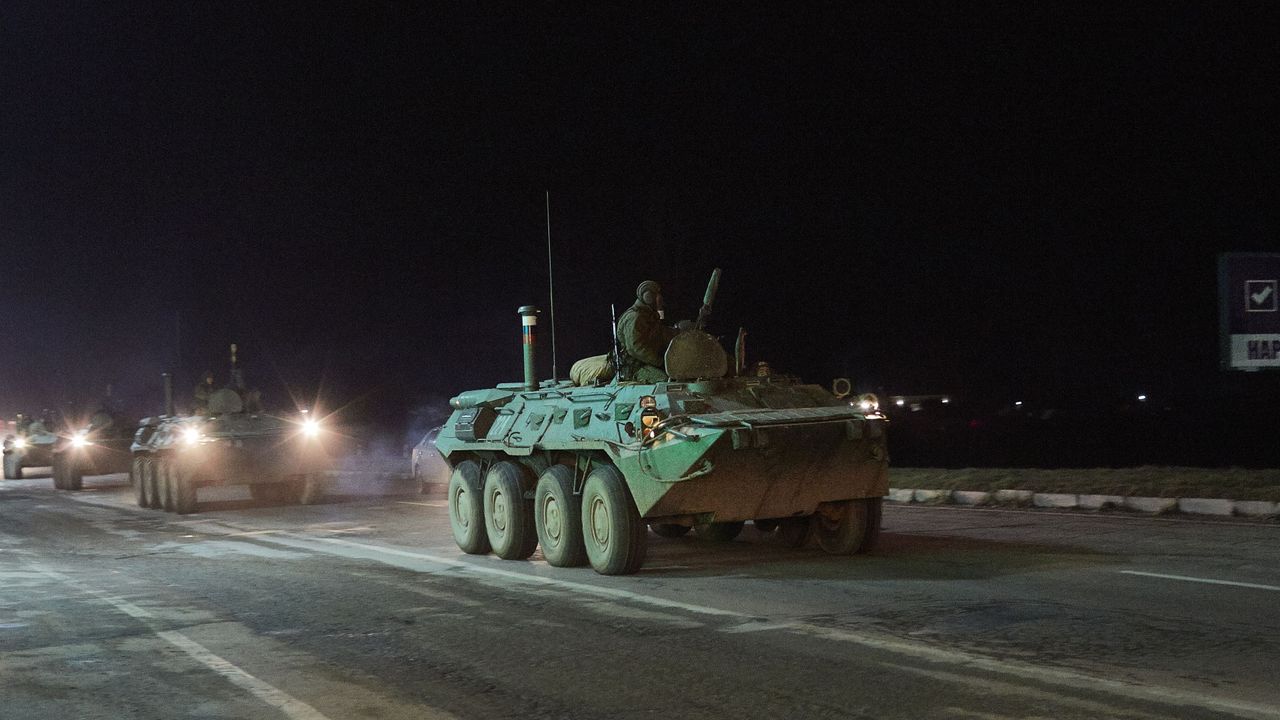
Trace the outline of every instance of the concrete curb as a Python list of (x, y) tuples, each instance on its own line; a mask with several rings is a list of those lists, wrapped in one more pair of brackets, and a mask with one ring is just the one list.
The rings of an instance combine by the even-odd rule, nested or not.
[(1001, 489), (994, 492), (980, 491), (892, 488), (886, 498), (890, 502), (909, 504), (950, 504), (973, 507), (993, 504), (1008, 506), (1090, 510), (1123, 509), (1154, 515), (1175, 512), (1185, 514), (1224, 517), (1236, 516), (1255, 518), (1265, 518), (1280, 515), (1280, 503), (1268, 501), (1242, 501), (1212, 498), (1175, 498), (1123, 496), (1094, 494), (1040, 493), (1024, 490)]

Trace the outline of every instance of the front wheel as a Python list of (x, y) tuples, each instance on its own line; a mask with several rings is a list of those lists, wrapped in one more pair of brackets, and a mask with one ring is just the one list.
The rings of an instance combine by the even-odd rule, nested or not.
[(194, 513), (197, 509), (197, 477), (191, 468), (186, 467), (185, 463), (176, 460), (171, 463), (168, 474), (170, 491), (170, 497), (173, 511), (181, 515)]
[(150, 494), (149, 481), (147, 477), (150, 471), (150, 460), (142, 457), (135, 457), (132, 462), (132, 469), (130, 475), (130, 479), (134, 489), (137, 505), (141, 508), (150, 508)]
[(591, 565), (598, 573), (606, 575), (634, 574), (643, 564), (647, 550), (646, 524), (642, 521), (624, 479), (616, 468), (608, 465), (598, 467), (588, 475), (582, 495), (582, 523), (586, 552)]
[(67, 468), (64, 461), (59, 458), (54, 460), (51, 471), (54, 488), (58, 490), (64, 490), (68, 489), (66, 480)]
[(574, 567), (586, 564), (587, 559), (582, 532), (581, 504), (573, 494), (574, 469), (564, 465), (553, 465), (542, 474), (535, 489), (534, 511), (537, 536), (542, 548), (543, 555), (549, 564), (556, 567)]
[(484, 554), (490, 551), (489, 539), (486, 533), (483, 504), (483, 498), (479, 465), (473, 461), (464, 461), (456, 466), (451, 473), (448, 491), (448, 507), (451, 530), (457, 545), (464, 552), (470, 554)]
[(154, 457), (147, 462), (145, 480), (149, 486), (148, 498), (149, 502), (148, 507), (152, 509), (163, 509), (163, 500), (162, 496), (163, 486), (163, 479), (160, 458)]
[(158, 491), (157, 502), (159, 508), (167, 512), (174, 512), (172, 477), (174, 468), (174, 460), (169, 457), (162, 457), (157, 460), (155, 468), (156, 484)]
[(523, 560), (532, 555), (537, 546), (538, 536), (535, 527), (533, 502), (524, 498), (524, 469), (514, 462), (503, 461), (495, 464), (487, 474), (483, 490), (483, 505), (485, 526), (492, 551), (501, 558), (508, 560)]
[(5, 479), (22, 479), (22, 474), (21, 458), (15, 453), (4, 454), (3, 465), (3, 475)]
[(847, 500), (829, 507), (830, 513), (820, 511), (814, 516), (813, 527), (820, 547), (829, 554), (838, 555), (849, 555), (858, 552), (864, 542), (869, 524), (869, 503), (865, 500)]

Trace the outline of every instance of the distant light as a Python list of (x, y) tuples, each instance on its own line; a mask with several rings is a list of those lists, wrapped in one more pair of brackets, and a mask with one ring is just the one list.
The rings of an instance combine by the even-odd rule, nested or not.
[(1144, 394), (1140, 394), (1137, 396), (1137, 400), (1144, 402), (1148, 399), (1146, 395)]
[(1015, 401), (1014, 405), (1017, 406), (1021, 406), (1024, 404), (1023, 401)]
[(898, 398), (895, 400), (895, 404), (900, 407), (905, 405), (905, 400), (902, 398)]
[(950, 403), (950, 399), (949, 397), (945, 397), (941, 399), (941, 403), (944, 404), (948, 404)]

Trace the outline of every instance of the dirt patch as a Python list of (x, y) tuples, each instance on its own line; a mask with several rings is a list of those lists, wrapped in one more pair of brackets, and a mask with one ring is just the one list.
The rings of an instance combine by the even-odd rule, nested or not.
[(1280, 469), (1213, 469), (1145, 466), (1133, 468), (1055, 469), (1016, 468), (1009, 469), (987, 468), (943, 469), (921, 468), (890, 468), (890, 486), (900, 488), (993, 491), (1003, 489), (1029, 490), (1035, 492), (1157, 497), (1187, 497), (1280, 501)]

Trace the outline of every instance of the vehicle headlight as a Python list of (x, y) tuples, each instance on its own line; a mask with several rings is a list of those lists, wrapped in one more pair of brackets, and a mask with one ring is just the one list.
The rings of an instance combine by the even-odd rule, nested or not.
[(72, 447), (77, 448), (82, 448), (89, 444), (89, 442), (84, 432), (78, 432), (72, 436), (70, 442)]
[(319, 421), (311, 418), (308, 418), (302, 422), (302, 431), (305, 436), (313, 438), (318, 436), (320, 432), (320, 425)]
[(27, 441), (23, 438), (15, 438), (13, 445), (17, 449), (24, 449), (27, 445)]
[(872, 394), (862, 394), (857, 401), (857, 407), (864, 412), (875, 412), (879, 410), (879, 401), (876, 395)]
[(194, 445), (200, 442), (202, 438), (202, 433), (198, 428), (192, 427), (184, 428), (183, 435), (183, 440), (189, 445)]

